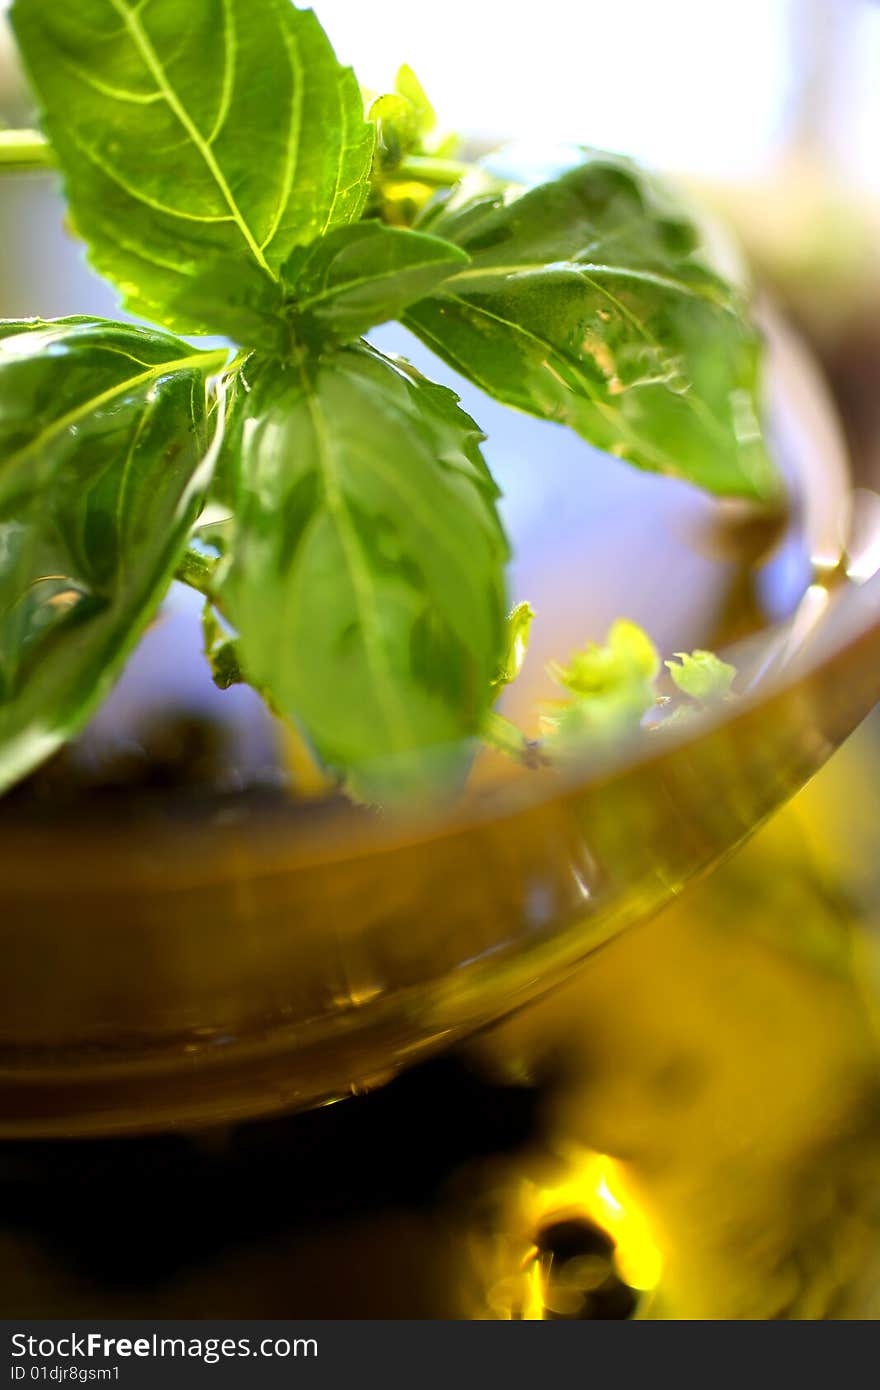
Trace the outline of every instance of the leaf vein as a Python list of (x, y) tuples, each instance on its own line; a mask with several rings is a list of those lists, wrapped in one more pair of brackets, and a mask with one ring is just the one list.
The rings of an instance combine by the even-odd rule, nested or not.
[(131, 185), (91, 147), (84, 142), (75, 132), (71, 131), (70, 137), (79, 150), (109, 179), (131, 197), (142, 204), (161, 214), (201, 224), (229, 223), (234, 220), (230, 214), (214, 215), (197, 214), (175, 208), (151, 197), (138, 188)]
[(285, 157), (281, 188), (267, 234), (261, 246), (261, 252), (265, 252), (275, 238), (288, 205), (298, 165), (303, 107), (303, 69), (296, 42), (290, 33), (280, 11), (278, 13), (281, 37), (291, 69), (290, 120), (285, 150)]
[(348, 570), (362, 634), (367, 665), (371, 670), (391, 746), (406, 749), (414, 744), (405, 707), (399, 697), (393, 672), (390, 668), (377, 623), (377, 596), (350, 513), (327, 432), (326, 423), (316, 394), (301, 363), (300, 366), (302, 387), (314, 434), (326, 505), (338, 536)]
[(227, 358), (226, 349), (208, 354), (201, 352), (183, 358), (161, 363), (133, 377), (127, 378), (95, 396), (89, 398), (61, 416), (39, 434), (3, 460), (3, 469), (12, 469), (36, 451), (42, 451), (49, 441), (62, 434), (97, 410), (139, 387), (156, 381), (165, 375), (184, 371), (191, 367), (205, 371), (213, 364), (220, 366)]
[(207, 144), (213, 146), (221, 131), (230, 111), (236, 76), (237, 38), (232, 0), (223, 0), (224, 18), (224, 66), (220, 105)]
[(140, 8), (131, 8), (125, 0), (111, 0), (113, 7), (124, 21), (142, 58), (172, 110), (189, 136), (212, 176), (251, 252), (261, 268), (276, 280), (251, 229), (241, 211), (213, 151), (168, 79), (167, 74), (140, 20)]

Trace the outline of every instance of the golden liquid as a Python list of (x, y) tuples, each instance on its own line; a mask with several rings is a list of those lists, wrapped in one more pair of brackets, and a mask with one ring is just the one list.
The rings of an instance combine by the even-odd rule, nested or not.
[[(313, 1142), (310, 1115), (251, 1126), (254, 1163), (230, 1170), (223, 1157), (244, 1131), (214, 1129), (174, 1139), (177, 1155), (156, 1167), (150, 1140), (101, 1141), (89, 1146), (84, 1183), (65, 1145), (39, 1145), (37, 1167), (49, 1163), (56, 1196), (65, 1212), (97, 1202), (70, 1246), (69, 1215), (48, 1244), (20, 1221), (0, 1220), (0, 1303), (6, 1316), (254, 1316), (531, 1318), (609, 1316), (609, 1290), (632, 1289), (629, 1317), (668, 1319), (872, 1319), (880, 1316), (880, 1099), (877, 1064), (880, 1032), (880, 884), (871, 829), (879, 812), (880, 727), (875, 717), (852, 738), (810, 785), (739, 852), (671, 907), (595, 952), (571, 983), (466, 1046), (467, 1067), (505, 1087), (539, 1086), (538, 1118), (524, 1141), (485, 1158), (466, 1132), (440, 1183), (418, 1170), (430, 1166), (431, 1144), (411, 1135), (408, 1105), (382, 1092), (357, 1102), (376, 1147), (380, 1176), (397, 1173), (375, 1210), (369, 1191), (340, 1214), (321, 1214), (357, 1172), (303, 1178), (297, 1159)], [(136, 1177), (139, 1205), (156, 1206), (148, 1222), (126, 1227), (123, 1253), (104, 1250), (99, 1195), (125, 1186)], [(610, 1252), (567, 1262), (535, 1250), (541, 1231), (563, 1219), (607, 1233)], [(246, 1214), (281, 1145), (290, 1158), (272, 1228)], [(460, 1113), (454, 1094), (437, 1095), (439, 1143), (445, 1123), (469, 1125), (466, 1087)], [(429, 1069), (408, 1079), (431, 1117), (437, 1076)], [(204, 1204), (216, 1215), (216, 1246), (197, 1234)], [(194, 1201), (185, 1193), (194, 1149), (203, 1175)], [(324, 1114), (346, 1120), (348, 1102)]]
[[(530, 1226), (564, 1216), (589, 1217), (616, 1238), (618, 1274), (641, 1289), (638, 1316), (673, 1319), (864, 1318), (880, 1317), (880, 1089), (877, 1064), (880, 1015), (880, 882), (874, 862), (880, 727), (875, 719), (856, 734), (816, 779), (740, 852), (675, 905), (594, 955), (573, 983), (492, 1033), (476, 1049), (484, 1066), (513, 1078), (538, 1073), (551, 1057), (566, 1077), (550, 1100), (545, 1132), (520, 1181), (513, 1177), (508, 1190), (510, 1223), (525, 1250)], [(547, 1316), (547, 1305), (575, 1317), (586, 1301), (563, 1270), (561, 1285), (546, 1260), (528, 1285), (508, 1286), (510, 1316)]]

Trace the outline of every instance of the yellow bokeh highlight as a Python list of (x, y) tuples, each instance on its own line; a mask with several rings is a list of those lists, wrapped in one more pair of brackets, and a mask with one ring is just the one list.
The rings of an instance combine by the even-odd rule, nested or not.
[(536, 1228), (549, 1221), (570, 1216), (588, 1218), (607, 1234), (615, 1245), (614, 1264), (622, 1280), (632, 1288), (641, 1291), (650, 1291), (659, 1284), (662, 1268), (662, 1257), (646, 1217), (628, 1189), (622, 1164), (605, 1154), (574, 1150), (568, 1156), (568, 1176), (556, 1186), (537, 1189), (533, 1199), (531, 1218)]

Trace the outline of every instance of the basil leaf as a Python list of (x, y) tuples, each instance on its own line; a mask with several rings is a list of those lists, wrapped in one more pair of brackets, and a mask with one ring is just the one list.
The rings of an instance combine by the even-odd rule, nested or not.
[(407, 64), (403, 64), (398, 70), (395, 80), (395, 91), (408, 105), (412, 114), (411, 123), (414, 139), (420, 139), (429, 134), (435, 127), (437, 123), (436, 113), (413, 69)]
[[(351, 70), (340, 66), (313, 12), (297, 10), (285, 0), (127, 0), (15, 0), (12, 23), (43, 108), (44, 123), (63, 171), (74, 222), (88, 243), (94, 268), (118, 284), (128, 309), (187, 333), (208, 332), (216, 326), (209, 302), (199, 314), (172, 307), (187, 279), (198, 274), (209, 260), (232, 256), (254, 264), (271, 282), (293, 248), (332, 227), (358, 218), (368, 194), (374, 131), (364, 119), (360, 92)], [(218, 304), (227, 286), (217, 284)]]
[(381, 95), (371, 102), (368, 118), (377, 125), (379, 165), (386, 172), (394, 171), (404, 155), (422, 148), (425, 138), (436, 127), (436, 114), (413, 70), (407, 65), (402, 65), (397, 72), (394, 92)]
[(197, 316), (211, 315), (213, 327), (237, 343), (276, 358), (289, 356), (295, 344), (305, 342), (321, 348), (328, 341), (349, 342), (376, 325), (397, 317), (406, 305), (424, 296), (455, 270), (469, 263), (466, 253), (444, 240), (371, 220), (335, 229), (308, 245), (296, 248), (282, 269), (283, 283), (272, 282), (255, 266), (243, 266), (229, 257), (212, 263), (190, 281), (174, 301), (175, 312)]
[(166, 335), (117, 324), (76, 318), (0, 325), (0, 790), (28, 772), (78, 729), (108, 691), (122, 663), (157, 607), (183, 551), (209, 479), (211, 459), (206, 457), (206, 379), (225, 362), (226, 352), (204, 353)]
[(285, 300), (283, 284), (269, 279), (254, 263), (241, 262), (240, 258), (226, 257), (208, 263), (206, 267), (187, 281), (171, 305), (171, 316), (192, 321), (210, 319), (214, 333), (226, 337), (240, 346), (275, 356), (285, 355), (289, 348), (290, 328), (285, 319)]
[(362, 345), (317, 362), (271, 363), (256, 367), (246, 400), (249, 414), (242, 436), (230, 569), (219, 587), (222, 610), (237, 630), (244, 674), (302, 728), (325, 763), (347, 774), (357, 794), (382, 801), (423, 782), (426, 775), (457, 776), (466, 762), (458, 741), (478, 732), (491, 696), (490, 686), (504, 640), (504, 566), (508, 552), (495, 507), (497, 492), (479, 452), (480, 432), (449, 392)]
[(676, 660), (664, 661), (672, 680), (679, 690), (701, 705), (709, 707), (730, 698), (737, 671), (733, 665), (724, 661), (711, 652), (703, 649), (697, 649), (690, 653), (680, 652), (675, 654)]
[(431, 232), (459, 244), (471, 255), (472, 265), (445, 282), (433, 295), (408, 309), (403, 321), (446, 361), (504, 403), (570, 426), (593, 444), (644, 468), (678, 476), (716, 493), (765, 498), (778, 492), (777, 480), (762, 443), (759, 424), (759, 339), (748, 321), (742, 296), (709, 267), (694, 224), (673, 211), (669, 197), (626, 161), (597, 153), (564, 175), (512, 198), (495, 190), (469, 201), (456, 197), (425, 221)]
[(646, 632), (631, 621), (620, 619), (611, 625), (604, 644), (589, 642), (580, 650), (572, 652), (567, 665), (551, 663), (547, 672), (564, 693), (564, 698), (551, 702), (546, 708), (542, 723), (545, 735), (543, 750), (556, 758), (582, 751), (585, 745), (609, 746), (638, 729), (644, 716), (657, 702), (655, 683), (660, 671), (660, 659), (656, 648)]
[(330, 333), (340, 341), (349, 341), (362, 335), (371, 327), (397, 317), (407, 305), (429, 293), (456, 270), (468, 264), (468, 254), (445, 240), (414, 231), (388, 227), (375, 220), (337, 229), (308, 246), (296, 249), (284, 267), (283, 275), (293, 294), (295, 315), (320, 332)]

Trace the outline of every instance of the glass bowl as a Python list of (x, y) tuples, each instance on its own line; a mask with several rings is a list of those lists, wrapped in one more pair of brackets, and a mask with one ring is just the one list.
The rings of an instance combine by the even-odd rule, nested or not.
[(553, 987), (614, 935), (650, 915), (729, 852), (811, 776), (868, 711), (877, 697), (880, 654), (880, 587), (873, 493), (849, 494), (834, 421), (810, 365), (778, 326), (772, 326), (773, 420), (796, 496), (812, 569), (792, 616), (741, 642), (734, 653), (744, 692), (715, 715), (643, 736), (610, 756), (557, 773), (484, 782), (446, 816), (426, 811), (404, 821), (305, 816), (299, 807), (225, 815), (147, 817), (135, 827), (73, 815), (51, 829), (23, 821), (5, 825), (0, 852), (0, 1137), (90, 1135), (200, 1126), (321, 1104), (375, 1086), (405, 1066), (503, 1017)]

